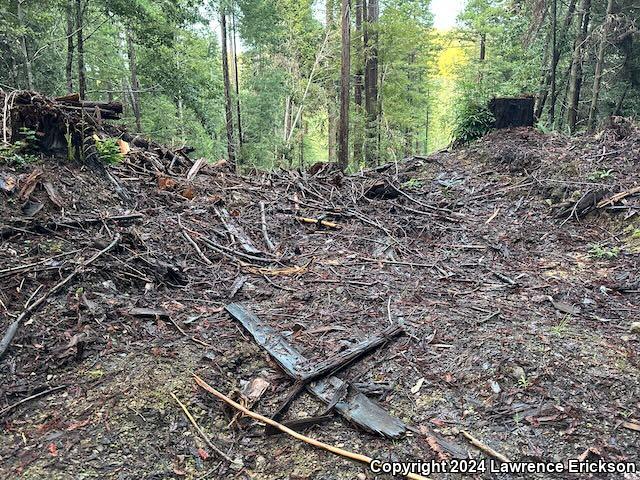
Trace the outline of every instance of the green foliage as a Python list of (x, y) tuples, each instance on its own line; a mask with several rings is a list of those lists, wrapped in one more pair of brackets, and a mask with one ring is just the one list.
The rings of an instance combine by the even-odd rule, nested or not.
[(483, 136), (490, 131), (495, 120), (495, 118), (486, 105), (476, 103), (472, 101), (468, 101), (459, 105), (456, 115), (456, 123), (453, 130), (452, 135), (453, 144), (460, 145), (468, 143)]
[(602, 259), (611, 260), (617, 258), (621, 250), (620, 247), (616, 247), (608, 248), (603, 246), (599, 244), (595, 244), (590, 246), (590, 248), (588, 252), (591, 257), (597, 259)]
[(385, 71), (381, 95), (383, 99), (383, 118), (380, 126), (382, 130), (380, 150), (380, 162), (400, 160), (418, 150), (423, 152), (427, 150), (425, 135), (432, 84), (429, 77), (435, 72), (435, 54), (438, 48), (434, 41), (431, 28), (433, 21), (427, 0), (391, 0), (386, 2), (380, 17), (378, 28), (379, 43), (379, 57)]
[(37, 161), (39, 158), (32, 153), (37, 146), (37, 139), (35, 135), (35, 131), (21, 127), (18, 134), (19, 138), (12, 143), (6, 144), (0, 143), (0, 164), (7, 164), (5, 165), (20, 167)]
[(406, 189), (417, 189), (422, 187), (423, 186), (423, 182), (419, 179), (415, 178), (410, 178), (408, 181), (404, 182), (401, 186)]
[(613, 171), (612, 169), (609, 169), (605, 170), (597, 170), (588, 174), (587, 178), (591, 181), (598, 181), (607, 180), (613, 178)]
[(521, 375), (518, 379), (518, 384), (521, 388), (525, 390), (529, 388), (531, 385), (531, 381), (525, 376), (527, 375)]
[[(229, 13), (229, 44), (238, 33), (239, 95), (236, 91), (232, 69), (232, 96), (234, 121), (237, 126), (236, 100), (241, 104), (244, 143), (238, 147), (240, 167), (300, 167), (328, 158), (329, 110), (337, 113), (340, 63), (339, 1), (302, 0), (83, 0), (85, 52), (89, 99), (121, 101), (126, 105), (122, 123), (131, 130), (137, 129), (132, 106), (134, 96), (140, 99), (142, 132), (172, 145), (190, 144), (197, 149), (195, 155), (218, 159), (226, 154), (225, 114), (219, 41), (220, 9)], [(364, 26), (371, 39), (378, 39), (380, 121), (368, 123), (362, 108), (351, 105), (350, 137), (353, 149), (355, 138), (378, 151), (380, 163), (444, 147), (449, 141), (451, 131), (457, 143), (465, 143), (485, 133), (492, 120), (483, 106), (491, 97), (541, 93), (549, 62), (549, 14), (546, 2), (506, 0), (467, 0), (457, 28), (449, 32), (434, 31), (429, 0), (380, 0), (380, 22)], [(22, 1), (0, 1), (0, 85), (3, 89), (35, 89), (54, 96), (66, 93), (67, 1), (58, 0)], [(615, 27), (607, 44), (598, 114), (600, 119), (613, 113), (630, 117), (640, 111), (640, 46), (633, 25), (640, 13), (637, 2), (622, 0), (616, 4)], [(579, 15), (567, 16), (567, 2), (559, 2), (559, 22), (570, 17), (570, 25), (559, 29), (558, 97), (555, 122), (550, 122), (545, 109), (537, 127), (546, 131), (564, 128), (567, 83)], [(600, 41), (606, 2), (592, 2), (591, 31), (585, 49), (580, 117), (590, 102), (594, 73), (593, 58)], [(352, 79), (356, 78), (373, 46), (363, 53), (363, 40), (352, 25)], [(133, 38), (140, 92), (131, 93), (132, 75), (127, 40)], [(285, 132), (286, 105), (293, 105), (292, 119), (301, 112), (292, 132)], [(2, 160), (20, 163), (30, 159), (2, 148)], [(335, 24), (327, 30), (322, 9), (328, 5)], [(77, 55), (75, 51), (72, 62), (73, 90), (77, 90)], [(486, 40), (486, 58), (479, 59), (479, 38)], [(609, 179), (605, 171), (593, 175), (594, 181)], [(360, 157), (349, 167), (355, 170), (362, 166)], [(355, 24), (355, 3), (350, 16)]]
[(571, 319), (571, 316), (567, 314), (562, 319), (558, 324), (551, 328), (551, 333), (556, 336), (561, 337), (562, 337), (567, 333), (570, 319)]
[(123, 159), (123, 157), (116, 139), (108, 138), (106, 139), (95, 139), (95, 146), (100, 158), (103, 162), (108, 164), (113, 165), (120, 163)]

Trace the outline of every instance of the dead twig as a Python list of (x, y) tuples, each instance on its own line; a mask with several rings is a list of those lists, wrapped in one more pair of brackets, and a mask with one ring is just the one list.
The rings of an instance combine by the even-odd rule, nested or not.
[(461, 434), (470, 441), (470, 443), (482, 451), (491, 456), (505, 463), (510, 463), (511, 461), (509, 458), (500, 453), (496, 451), (473, 436), (465, 431), (461, 431)]
[(191, 237), (188, 233), (187, 229), (182, 225), (180, 215), (178, 215), (178, 224), (181, 229), (182, 233), (184, 237), (191, 245), (196, 251), (202, 260), (207, 264), (212, 265), (213, 263), (202, 251), (197, 244)]
[(212, 450), (217, 453), (220, 457), (233, 464), (237, 463), (221, 450), (217, 447), (211, 442), (206, 434), (202, 429), (197, 423), (194, 418), (188, 410), (186, 406), (181, 402), (173, 392), (170, 392), (170, 394), (175, 401), (176, 401), (183, 411), (185, 415), (208, 446)]
[(265, 243), (270, 251), (273, 252), (276, 250), (275, 246), (271, 240), (268, 233), (266, 219), (265, 209), (265, 205), (264, 201), (260, 201), (261, 219), (263, 238), (264, 236)]
[[(374, 459), (367, 456), (342, 449), (317, 440), (301, 434), (273, 420), (256, 413), (237, 403), (215, 389), (198, 376), (194, 374), (195, 382), (205, 390), (224, 402), (248, 416), (258, 421), (275, 428), (305, 443), (325, 450), (340, 456), (369, 465)], [(428, 478), (417, 474), (409, 473), (406, 478), (417, 480), (428, 480)]]
[(0, 410), (0, 417), (1, 417), (10, 411), (23, 404), (30, 401), (49, 394), (67, 387), (67, 385), (62, 385), (45, 390), (22, 399), (13, 404), (6, 407)]

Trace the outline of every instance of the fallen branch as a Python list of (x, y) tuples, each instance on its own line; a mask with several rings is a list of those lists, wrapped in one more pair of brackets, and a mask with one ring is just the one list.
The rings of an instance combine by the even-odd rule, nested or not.
[(181, 229), (182, 233), (184, 237), (191, 245), (196, 251), (202, 260), (207, 264), (211, 265), (214, 263), (205, 255), (197, 244), (188, 233), (187, 229), (182, 225), (181, 218), (179, 214), (177, 218), (178, 220), (178, 224)]
[(13, 404), (6, 407), (0, 410), (0, 417), (1, 417), (10, 411), (23, 404), (30, 401), (49, 394), (67, 387), (67, 385), (62, 385), (45, 390), (22, 399)]
[(340, 228), (338, 224), (333, 222), (318, 219), (302, 217), (295, 217), (296, 220), (302, 223), (311, 224), (328, 228), (333, 229), (338, 229)]
[(113, 249), (119, 242), (121, 237), (118, 233), (112, 242), (104, 249), (95, 254), (88, 260), (77, 266), (75, 270), (65, 278), (53, 287), (37, 300), (29, 305), (8, 328), (0, 343), (0, 359), (2, 358), (13, 340), (21, 324), (25, 321), (30, 318), (33, 313), (41, 306), (45, 303), (49, 296), (57, 292), (74, 278), (79, 273), (85, 268), (97, 260), (102, 255)]
[(470, 443), (482, 451), (491, 456), (505, 463), (509, 463), (512, 461), (502, 454), (496, 451), (473, 436), (465, 431), (461, 431), (461, 434), (470, 441)]
[[(330, 452), (343, 457), (369, 465), (373, 460), (373, 458), (360, 454), (348, 451), (328, 444), (309, 437), (299, 433), (283, 425), (276, 421), (258, 414), (235, 402), (209, 385), (202, 379), (198, 376), (194, 374), (195, 381), (201, 387), (219, 399), (248, 416), (258, 421), (275, 428), (305, 443)], [(417, 480), (429, 480), (428, 478), (417, 474), (409, 473), (406, 478)]]
[(262, 232), (267, 246), (272, 253), (276, 249), (268, 234), (266, 219), (265, 210), (265, 205), (264, 201), (260, 201), (259, 206), (260, 204), (261, 216)]
[(397, 324), (393, 324), (379, 333), (352, 346), (337, 354), (330, 358), (316, 364), (305, 375), (302, 380), (305, 384), (323, 377), (330, 374), (334, 374), (342, 370), (361, 357), (377, 348), (391, 339), (404, 333), (403, 327)]
[(24, 227), (10, 226), (5, 227), (0, 230), (0, 239), (5, 239), (10, 237), (15, 234), (28, 232), (39, 233), (48, 233), (53, 230), (57, 230), (61, 228), (69, 228), (80, 227), (97, 224), (101, 224), (105, 222), (112, 222), (116, 223), (144, 218), (144, 215), (140, 213), (132, 213), (134, 214), (121, 215), (99, 218), (92, 218), (73, 220), (58, 223), (56, 222), (50, 222), (43, 225), (38, 224), (34, 225), (25, 225)]
[(610, 197), (599, 202), (596, 206), (598, 208), (602, 208), (620, 201), (627, 197), (635, 194), (640, 193), (640, 186), (626, 191), (620, 192)]

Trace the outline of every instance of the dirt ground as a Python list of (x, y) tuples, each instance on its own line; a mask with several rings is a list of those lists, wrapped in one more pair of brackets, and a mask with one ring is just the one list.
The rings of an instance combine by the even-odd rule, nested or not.
[[(61, 479), (374, 479), (368, 469), (282, 435), (264, 436), (264, 428), (248, 418), (239, 418), (194, 383), (193, 372), (236, 400), (245, 384), (261, 376), (270, 385), (251, 408), (269, 416), (288, 392), (293, 383), (222, 307), (232, 301), (241, 303), (280, 332), (308, 357), (320, 361), (398, 320), (407, 331), (339, 374), (412, 428), (404, 439), (390, 440), (362, 431), (337, 416), (304, 432), (328, 443), (384, 460), (430, 460), (443, 454), (436, 437), (467, 457), (485, 458), (460, 432), (464, 430), (512, 460), (565, 462), (573, 458), (640, 462), (640, 420), (639, 333), (631, 324), (639, 321), (640, 198), (637, 193), (596, 208), (614, 194), (631, 190), (640, 183), (640, 134), (634, 126), (610, 126), (597, 137), (570, 139), (526, 129), (498, 131), (467, 147), (345, 177), (327, 170), (318, 173), (278, 172), (238, 176), (221, 167), (207, 167), (190, 182), (179, 169), (158, 174), (135, 152), (109, 170), (132, 195), (129, 204), (115, 194), (112, 182), (80, 163), (46, 157), (21, 167), (0, 166), (0, 173), (23, 180), (38, 167), (43, 172), (29, 199), (44, 206), (32, 218), (23, 213), (18, 193), (3, 193), (0, 214), (4, 233), (0, 249), (0, 333), (28, 304), (120, 234), (121, 243), (88, 267), (23, 325), (0, 365), (0, 478)], [(171, 393), (184, 403), (214, 444), (238, 462), (233, 468), (211, 451), (186, 418)], [(251, 261), (225, 225), (222, 208), (262, 252)], [(288, 420), (322, 412), (323, 404), (303, 393), (285, 415)], [(267, 232), (276, 249), (271, 253), (262, 231), (260, 202), (264, 202)], [(338, 229), (299, 222), (297, 216), (336, 222)], [(58, 207), (43, 184), (50, 183), (64, 202)], [(484, 474), (475, 478), (550, 478)], [(119, 222), (113, 216), (135, 214), (141, 217)], [(199, 255), (184, 233), (202, 250)]]

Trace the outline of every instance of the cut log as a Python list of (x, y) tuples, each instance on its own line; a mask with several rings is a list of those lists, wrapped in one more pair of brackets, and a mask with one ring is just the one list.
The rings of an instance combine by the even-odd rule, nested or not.
[(498, 129), (506, 128), (534, 126), (534, 98), (531, 96), (524, 97), (497, 97), (492, 99), (489, 103), (489, 108), (495, 118), (494, 127)]
[(108, 110), (120, 114), (123, 112), (123, 104), (119, 102), (90, 101), (62, 100), (60, 102), (63, 108), (70, 106), (86, 108), (92, 109), (96, 107), (100, 108), (103, 111)]

